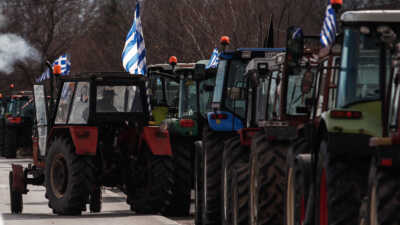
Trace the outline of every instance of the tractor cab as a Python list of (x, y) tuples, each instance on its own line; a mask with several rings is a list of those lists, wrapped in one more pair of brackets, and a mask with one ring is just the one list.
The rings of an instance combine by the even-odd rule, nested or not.
[(151, 91), (152, 95), (151, 100), (153, 109), (152, 113), (156, 124), (162, 125), (163, 129), (168, 129), (173, 134), (177, 134), (185, 136), (197, 136), (199, 129), (199, 120), (204, 120), (206, 112), (210, 109), (213, 86), (216, 71), (206, 70), (204, 68), (208, 60), (201, 60), (196, 63), (177, 63), (176, 65), (164, 64), (153, 65), (149, 66), (149, 72)]
[(18, 124), (26, 122), (28, 122), (28, 123), (33, 121), (33, 112), (34, 114), (32, 94), (28, 94), (24, 92), (22, 92), (16, 95), (12, 95), (5, 111), (5, 115), (7, 119), (7, 122), (11, 124)]
[(218, 131), (236, 131), (247, 126), (246, 123), (248, 115), (247, 114), (247, 110), (249, 106), (247, 98), (252, 95), (247, 92), (252, 91), (246, 76), (246, 68), (248, 64), (252, 59), (269, 57), (285, 51), (285, 49), (277, 48), (242, 48), (235, 51), (222, 52), (220, 55), (220, 59), (217, 72), (212, 104), (213, 112), (208, 113), (208, 122), (211, 129)]

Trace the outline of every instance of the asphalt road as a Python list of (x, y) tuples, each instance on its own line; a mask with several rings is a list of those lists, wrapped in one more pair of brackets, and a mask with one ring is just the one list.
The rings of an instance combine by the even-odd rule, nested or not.
[(23, 207), (23, 213), (15, 215), (10, 213), (10, 206), (8, 174), (11, 168), (12, 163), (27, 165), (31, 161), (28, 159), (16, 159), (12, 160), (0, 158), (0, 225), (17, 225), (21, 224), (26, 225), (33, 225), (37, 224), (44, 225), (68, 225), (75, 224), (84, 225), (88, 224), (105, 225), (110, 225), (114, 224), (123, 225), (176, 225), (180, 224), (185, 225), (189, 225), (193, 224), (193, 220), (189, 218), (172, 219), (157, 215), (136, 215), (131, 211), (126, 203), (125, 195), (116, 190), (103, 189), (103, 197), (102, 212), (92, 214), (88, 212), (84, 213), (80, 216), (58, 216), (52, 213), (48, 205), (48, 201), (44, 196), (45, 192), (45, 188), (40, 186), (28, 186), (29, 192), (27, 195), (23, 195), (24, 206)]

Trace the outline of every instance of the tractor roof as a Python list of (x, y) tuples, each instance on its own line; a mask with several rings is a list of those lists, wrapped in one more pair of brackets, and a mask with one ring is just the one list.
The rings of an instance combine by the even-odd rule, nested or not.
[[(152, 64), (154, 65), (149, 65), (148, 68), (149, 71), (161, 70), (164, 71), (172, 71), (172, 66), (169, 64)], [(193, 70), (195, 66), (195, 63), (177, 63), (177, 64), (175, 67), (175, 71), (184, 70)]]
[(400, 21), (400, 10), (363, 10), (361, 11), (348, 11), (342, 14), (341, 19), (341, 21), (346, 23), (365, 22), (380, 22), (399, 23)]

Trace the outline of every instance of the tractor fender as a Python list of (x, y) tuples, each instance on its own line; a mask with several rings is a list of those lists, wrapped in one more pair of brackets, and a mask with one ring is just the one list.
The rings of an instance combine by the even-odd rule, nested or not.
[(68, 136), (72, 139), (75, 149), (76, 155), (96, 155), (97, 150), (98, 136), (98, 128), (89, 126), (62, 126), (58, 127), (54, 127), (50, 134), (49, 140), (55, 139), (53, 137), (64, 136)]
[(208, 124), (211, 129), (215, 131), (237, 131), (243, 128), (243, 122), (237, 117), (233, 114), (229, 112), (225, 111), (218, 111), (214, 112), (211, 112), (207, 113), (207, 116)]
[(172, 152), (171, 147), (169, 133), (167, 130), (161, 130), (160, 127), (156, 126), (146, 126), (148, 127), (144, 127), (142, 133), (139, 144), (140, 149), (142, 149), (143, 144), (147, 144), (147, 145), (152, 153), (152, 154), (157, 155), (163, 155), (172, 156)]
[(27, 192), (27, 185), (25, 181), (25, 177), (23, 169), (24, 168), (20, 165), (16, 164), (12, 164), (12, 174), (13, 172), (12, 181), (12, 190), (22, 194), (26, 194)]
[(239, 130), (238, 129), (238, 133), (240, 137), (240, 141), (242, 146), (245, 146), (250, 147), (251, 145), (253, 136), (259, 131), (262, 129), (260, 128), (243, 128)]

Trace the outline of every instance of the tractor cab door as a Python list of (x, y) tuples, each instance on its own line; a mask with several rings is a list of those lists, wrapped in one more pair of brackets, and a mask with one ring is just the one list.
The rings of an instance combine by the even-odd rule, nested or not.
[(39, 149), (40, 156), (45, 156), (46, 150), (46, 144), (48, 132), (48, 120), (47, 101), (45, 93), (44, 85), (34, 85), (34, 96), (35, 108), (36, 122), (36, 126), (38, 137), (38, 151)]

